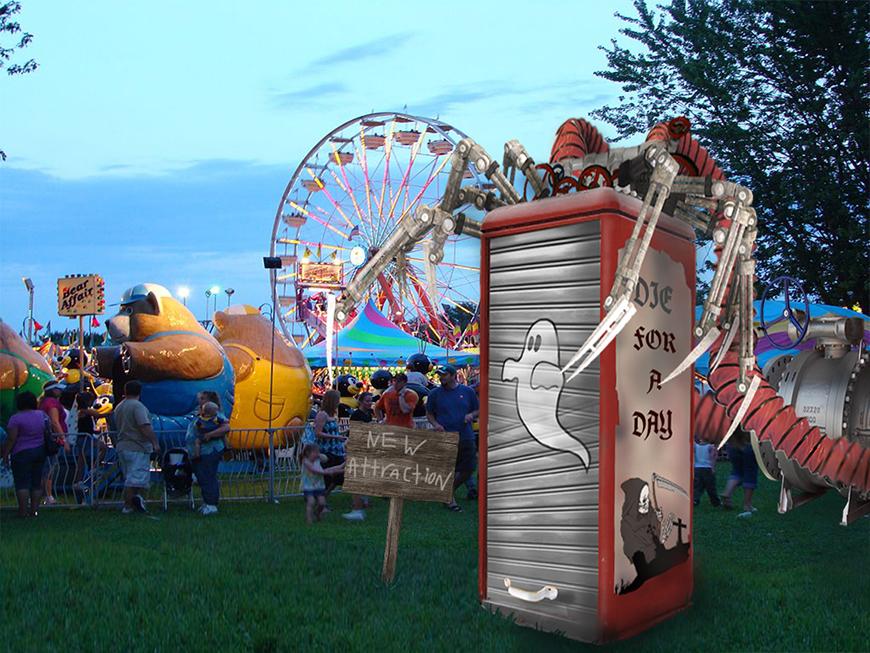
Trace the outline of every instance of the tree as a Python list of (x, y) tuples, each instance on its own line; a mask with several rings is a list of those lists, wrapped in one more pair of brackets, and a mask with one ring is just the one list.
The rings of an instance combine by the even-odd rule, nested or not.
[(596, 74), (623, 86), (618, 106), (607, 106), (592, 114), (615, 126), (621, 138), (643, 132), (656, 122), (683, 114), (690, 119), (694, 136), (709, 149), (729, 178), (751, 188), (759, 218), (757, 273), (761, 284), (783, 274), (799, 278), (809, 293), (828, 304), (870, 307), (870, 249), (868, 237), (868, 145), (870, 141), (868, 78), (868, 2), (840, 2), (739, 0), (675, 0), (650, 10), (642, 0), (634, 0), (637, 18), (616, 14), (629, 26), (619, 31), (635, 42), (630, 49), (613, 41), (605, 48), (609, 68)]
[[(20, 24), (12, 18), (21, 11), (20, 2), (10, 1), (0, 4), (0, 69), (5, 67), (8, 75), (18, 75), (33, 72), (38, 66), (37, 62), (31, 59), (21, 64), (9, 64), (17, 49), (24, 49), (31, 43), (33, 36), (27, 32), (21, 33)], [(4, 47), (3, 41), (13, 37), (19, 40), (11, 42), (10, 47)], [(0, 149), (0, 161), (6, 161), (6, 154)]]
[(458, 305), (442, 304), (442, 307), (446, 316), (453, 325), (458, 327), (460, 332), (465, 330), (477, 313), (477, 306), (474, 302), (466, 301), (461, 301)]

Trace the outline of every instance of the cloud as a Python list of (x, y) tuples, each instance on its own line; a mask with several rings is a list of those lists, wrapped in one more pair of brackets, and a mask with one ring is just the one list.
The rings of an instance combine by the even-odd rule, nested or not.
[(519, 110), (524, 113), (536, 113), (555, 108), (570, 107), (576, 112), (589, 110), (594, 108), (598, 108), (615, 97), (615, 94), (605, 93), (600, 93), (588, 95), (574, 93), (570, 93), (563, 96), (544, 98), (525, 103), (518, 106)]
[(439, 94), (409, 105), (416, 114), (431, 116), (448, 113), (453, 108), (484, 100), (489, 101), (498, 100), (502, 105), (506, 104), (506, 98), (510, 98), (509, 102), (523, 112), (536, 112), (547, 108), (568, 106), (595, 107), (601, 102), (611, 99), (611, 95), (601, 93), (602, 85), (588, 79), (554, 83), (534, 84), (523, 86), (505, 81), (492, 81), (469, 85), (456, 86)]
[(383, 37), (364, 43), (339, 50), (315, 60), (302, 70), (300, 74), (308, 74), (336, 64), (353, 63), (382, 56), (398, 49), (414, 36), (412, 32), (404, 32)]
[(298, 103), (303, 101), (310, 105), (311, 103), (319, 100), (321, 101), (329, 97), (343, 94), (349, 90), (345, 84), (334, 82), (326, 82), (305, 88), (281, 92), (273, 93), (272, 98), (274, 103), (279, 107), (292, 108), (297, 108)]

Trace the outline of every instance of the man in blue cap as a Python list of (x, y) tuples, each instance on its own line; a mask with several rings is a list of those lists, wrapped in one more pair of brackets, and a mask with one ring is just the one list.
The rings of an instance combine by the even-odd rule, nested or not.
[[(446, 364), (438, 367), (435, 372), (439, 377), (441, 385), (430, 392), (427, 404), (427, 417), (434, 430), (442, 432), (447, 431), (456, 431), (459, 435), (459, 439), (453, 488), (460, 486), (472, 475), (476, 468), (477, 461), (474, 432), (471, 426), (479, 414), (479, 404), (476, 393), (469, 387), (458, 382), (456, 368), (452, 365)], [(462, 510), (453, 497), (447, 507), (456, 513)]]

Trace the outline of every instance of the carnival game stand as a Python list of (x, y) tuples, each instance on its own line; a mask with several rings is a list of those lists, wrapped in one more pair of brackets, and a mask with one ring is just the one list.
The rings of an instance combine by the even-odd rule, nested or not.
[(662, 214), (633, 296), (638, 312), (598, 359), (573, 379), (561, 371), (599, 322), (621, 250), (630, 234), (642, 202), (607, 187), (503, 208), (488, 214), (482, 228), (482, 345), (481, 486), (479, 588), (482, 604), (527, 626), (593, 643), (632, 636), (688, 605), (692, 590), (692, 370), (664, 385), (660, 383), (691, 350), (695, 278), (695, 249), (691, 230)]

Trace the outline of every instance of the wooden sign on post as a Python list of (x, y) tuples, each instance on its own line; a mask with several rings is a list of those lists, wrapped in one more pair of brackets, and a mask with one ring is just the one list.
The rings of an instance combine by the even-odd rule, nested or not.
[(395, 426), (351, 422), (350, 433), (346, 448), (344, 492), (363, 495), (387, 497), (391, 498), (382, 579), (388, 584), (394, 577), (402, 515), (403, 499), (448, 503), (452, 495), (458, 438), (458, 433), (411, 429)]
[(89, 315), (100, 315), (105, 312), (104, 281), (98, 274), (80, 276), (68, 276), (58, 279), (58, 312), (59, 316), (78, 317)]

